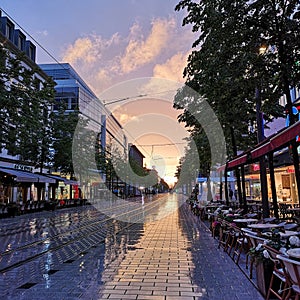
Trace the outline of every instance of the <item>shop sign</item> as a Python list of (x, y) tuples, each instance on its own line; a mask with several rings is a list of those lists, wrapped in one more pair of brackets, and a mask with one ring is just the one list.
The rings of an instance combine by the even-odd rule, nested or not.
[(295, 173), (295, 170), (292, 168), (287, 168), (286, 171), (288, 173)]
[(26, 171), (31, 172), (33, 171), (33, 167), (28, 166), (19, 164), (15, 164), (14, 167), (14, 169)]
[(259, 171), (260, 169), (260, 165), (258, 164), (252, 164), (253, 171)]

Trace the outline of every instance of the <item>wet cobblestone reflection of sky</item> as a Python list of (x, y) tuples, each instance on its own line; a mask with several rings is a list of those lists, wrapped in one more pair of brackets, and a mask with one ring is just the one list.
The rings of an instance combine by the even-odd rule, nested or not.
[[(215, 297), (224, 283), (224, 278), (215, 278), (215, 267), (219, 268), (219, 272), (228, 274), (227, 283), (232, 267), (225, 269), (222, 264), (224, 259), (214, 259), (219, 252), (206, 229), (196, 226), (188, 207), (182, 204), (182, 199), (178, 200), (179, 195), (173, 194), (165, 197), (146, 199), (144, 205), (136, 204), (139, 209), (134, 216), (129, 216), (133, 219), (143, 218), (143, 222), (130, 223), (117, 219), (112, 219), (92, 206), (81, 207), (51, 212), (46, 212), (0, 220), (2, 226), (0, 232), (1, 258), (0, 299), (88, 299), (205, 299), (224, 299)], [(247, 295), (251, 295), (252, 299), (260, 299), (252, 287), (247, 287)], [(235, 272), (235, 279), (243, 274)]]

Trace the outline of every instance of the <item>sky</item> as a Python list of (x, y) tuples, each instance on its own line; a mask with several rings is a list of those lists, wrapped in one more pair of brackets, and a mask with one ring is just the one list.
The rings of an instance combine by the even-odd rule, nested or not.
[[(172, 108), (173, 98), (178, 88), (184, 84), (183, 70), (186, 65), (188, 56), (196, 36), (188, 26), (182, 27), (182, 21), (186, 11), (175, 12), (175, 6), (180, 1), (166, 0), (59, 0), (1, 0), (0, 7), (4, 12), (26, 35), (37, 47), (37, 63), (69, 62), (81, 77), (113, 113), (122, 125), (131, 142), (135, 144), (145, 156), (144, 162), (149, 167), (155, 166), (160, 176), (170, 183), (174, 181), (174, 175), (179, 158), (184, 155), (184, 138), (189, 135), (183, 124), (179, 124), (176, 119), (180, 112)], [(127, 100), (114, 102), (121, 99)]]

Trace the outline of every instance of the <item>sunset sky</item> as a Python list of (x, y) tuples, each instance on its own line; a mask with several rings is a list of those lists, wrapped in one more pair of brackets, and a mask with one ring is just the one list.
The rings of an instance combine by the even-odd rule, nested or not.
[[(184, 155), (184, 149), (183, 138), (188, 135), (183, 126), (177, 123), (176, 118), (179, 112), (172, 108), (173, 97), (176, 91), (184, 82), (182, 75), (192, 43), (196, 39), (190, 27), (181, 27), (184, 12), (175, 12), (174, 8), (179, 1), (139, 0), (60, 0), (42, 1), (30, 0), (1, 0), (0, 7), (26, 35), (30, 39), (37, 45), (37, 63), (45, 63), (66, 62), (70, 63), (83, 79), (114, 114), (124, 127), (130, 142), (134, 142), (145, 156), (145, 162), (148, 167), (155, 166), (162, 177), (171, 182), (180, 157)], [(125, 98), (128, 100), (110, 104), (113, 100)]]

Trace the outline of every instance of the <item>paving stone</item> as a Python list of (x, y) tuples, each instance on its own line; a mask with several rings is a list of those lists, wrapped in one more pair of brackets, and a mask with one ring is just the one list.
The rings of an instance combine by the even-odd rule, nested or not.
[[(159, 219), (155, 219), (149, 216), (150, 222), (130, 224), (116, 220), (109, 220), (91, 206), (65, 210), (25, 215), (14, 220), (0, 220), (1, 229), (5, 228), (6, 236), (0, 230), (0, 250), (4, 251), (11, 246), (12, 252), (1, 257), (0, 268), (5, 267), (21, 258), (24, 259), (40, 253), (46, 247), (60, 247), (55, 251), (48, 252), (0, 275), (0, 299), (63, 299), (149, 299), (158, 300), (195, 299), (207, 300), (234, 299), (259, 300), (263, 298), (253, 285), (227, 254), (217, 248), (217, 244), (204, 224), (192, 214), (187, 205), (183, 204), (179, 208)], [(175, 194), (168, 196), (168, 206), (179, 205)], [(38, 283), (25, 290), (15, 289), (27, 282)], [(34, 245), (22, 251), (13, 251), (17, 246), (29, 244)], [(39, 242), (45, 235), (50, 242), (47, 244)], [(115, 211), (122, 211), (121, 207), (114, 207)], [(158, 209), (166, 209), (162, 204)], [(81, 239), (73, 242), (74, 237)], [(62, 263), (68, 261), (72, 263)]]

